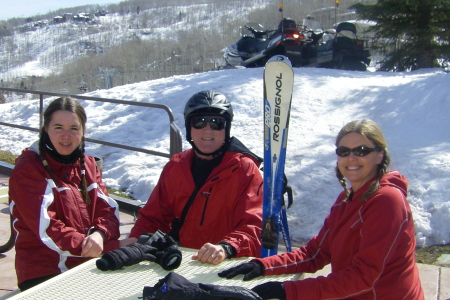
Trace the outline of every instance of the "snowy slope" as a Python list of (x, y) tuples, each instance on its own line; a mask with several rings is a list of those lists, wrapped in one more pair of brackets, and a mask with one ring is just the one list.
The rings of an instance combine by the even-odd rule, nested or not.
[[(450, 243), (450, 151), (450, 115), (450, 75), (438, 69), (432, 69), (406, 73), (360, 72), (306, 68), (297, 68), (295, 72), (295, 83), (288, 146), (286, 173), (294, 192), (294, 205), (288, 212), (291, 231), (294, 240), (303, 241), (317, 233), (331, 205), (341, 190), (333, 171), (336, 164), (336, 156), (334, 152), (334, 139), (343, 124), (355, 119), (371, 118), (378, 122), (385, 134), (393, 160), (391, 167), (397, 169), (410, 180), (409, 199), (415, 218), (418, 246)], [(122, 86), (107, 90), (99, 90), (86, 95), (98, 97), (165, 104), (172, 109), (178, 126), (184, 132), (183, 110), (185, 102), (193, 93), (206, 89), (212, 89), (222, 92), (232, 101), (235, 112), (232, 132), (257, 154), (262, 156), (262, 68), (213, 71), (205, 73), (172, 77)], [(131, 145), (163, 152), (169, 152), (168, 119), (165, 113), (149, 109), (97, 103), (88, 101), (82, 102), (88, 113), (88, 137)], [(146, 201), (154, 186), (167, 159), (90, 144), (87, 150), (88, 154), (104, 157), (104, 181), (111, 187), (125, 190), (136, 199)], [(18, 101), (0, 105), (0, 121), (35, 127), (38, 127), (37, 101)], [(37, 138), (37, 133), (0, 127), (0, 149), (17, 154)], [(184, 150), (190, 146), (184, 141)]]

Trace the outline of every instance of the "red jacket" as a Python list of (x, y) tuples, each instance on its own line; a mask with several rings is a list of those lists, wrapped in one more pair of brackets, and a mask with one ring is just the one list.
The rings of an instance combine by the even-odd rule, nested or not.
[(104, 252), (119, 248), (119, 226), (118, 205), (108, 195), (93, 157), (85, 156), (86, 177), (89, 194), (92, 204), (86, 207), (78, 187), (81, 182), (79, 160), (70, 166), (56, 162), (48, 154), (46, 158), (57, 182), (58, 190), (54, 182), (44, 168), (43, 164), (35, 149), (25, 149), (21, 155), (17, 158), (15, 167), (10, 177), (9, 187), (10, 207), (13, 217), (13, 224), (17, 234), (15, 246), (16, 253), (15, 264), (19, 284), (26, 280), (63, 272), (87, 260), (80, 257), (81, 251), (81, 243), (91, 228), (102, 230), (105, 234)]
[[(236, 249), (237, 257), (248, 256), (258, 257), (260, 253), (260, 237), (262, 222), (262, 177), (258, 168), (259, 162), (254, 156), (232, 151), (226, 151), (220, 164), (211, 173), (205, 183), (198, 192), (196, 197), (186, 216), (186, 220), (179, 233), (181, 246), (199, 250), (207, 242), (215, 244), (221, 241), (227, 242)], [(175, 217), (180, 218), (184, 207), (195, 187), (190, 168), (193, 160), (194, 150), (190, 149), (173, 156), (164, 168), (157, 184), (144, 207), (139, 212), (139, 217), (131, 231), (130, 237), (138, 237), (143, 233), (151, 233), (159, 229), (167, 233), (171, 231), (171, 223)]]
[(381, 189), (365, 201), (359, 199), (369, 186), (370, 181), (355, 193), (351, 201), (343, 201), (345, 197), (344, 193), (340, 194), (318, 235), (312, 238), (306, 246), (292, 252), (261, 259), (265, 267), (265, 275), (304, 272), (312, 273), (323, 268), (327, 264), (331, 263), (332, 271), (327, 277), (309, 278), (304, 280), (284, 282), (287, 299), (396, 299), (419, 300), (424, 299), (415, 258), (415, 236), (413, 219), (407, 199), (407, 180), (395, 170), (383, 176), (380, 182)]

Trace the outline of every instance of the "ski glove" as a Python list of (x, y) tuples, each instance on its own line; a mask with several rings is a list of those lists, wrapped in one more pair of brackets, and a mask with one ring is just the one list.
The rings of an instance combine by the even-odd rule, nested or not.
[(244, 276), (243, 280), (246, 281), (251, 280), (257, 277), (265, 275), (264, 274), (264, 267), (260, 262), (254, 261), (256, 262), (252, 262), (244, 263), (235, 267), (225, 270), (219, 273), (218, 274), (219, 277), (224, 277), (228, 279), (230, 279), (238, 275), (243, 274)]
[(154, 287), (144, 287), (143, 292), (143, 300), (156, 300), (160, 299), (169, 300), (177, 300), (181, 299), (186, 300), (222, 300), (226, 299), (257, 300), (263, 300), (256, 293), (249, 289), (237, 286), (223, 286), (198, 283), (193, 283), (177, 273), (171, 272), (157, 282)]
[(164, 270), (169, 271), (177, 268), (180, 266), (182, 259), (182, 253), (178, 250), (178, 246), (174, 239), (170, 236), (166, 234), (159, 230), (155, 231), (157, 232), (151, 234), (147, 233), (142, 234), (138, 239), (138, 243), (158, 248), (158, 252), (155, 254), (156, 258), (155, 262), (159, 264)]
[(112, 270), (117, 270), (123, 268), (123, 266), (130, 266), (138, 263), (145, 260), (154, 261), (156, 260), (156, 254), (158, 250), (157, 248), (148, 245), (144, 245), (137, 243), (133, 243), (115, 250), (103, 254), (101, 258), (96, 261), (97, 268), (103, 271)]
[(175, 241), (169, 236), (158, 230), (158, 231), (152, 234), (142, 234), (139, 238), (137, 243), (130, 244), (124, 247), (105, 253), (102, 257), (96, 261), (97, 268), (103, 271), (120, 269), (124, 266), (130, 266), (146, 260), (159, 264), (164, 270), (169, 271), (179, 267), (182, 260), (182, 256)]
[(140, 235), (137, 242), (141, 244), (148, 245), (155, 247), (160, 251), (164, 251), (168, 249), (178, 249), (178, 246), (174, 239), (170, 236), (166, 234), (159, 230), (158, 230), (154, 233), (144, 233)]
[(283, 286), (283, 282), (267, 282), (262, 284), (261, 284), (252, 288), (252, 291), (256, 292), (263, 300), (268, 299), (275, 299), (286, 300), (286, 296), (285, 291)]

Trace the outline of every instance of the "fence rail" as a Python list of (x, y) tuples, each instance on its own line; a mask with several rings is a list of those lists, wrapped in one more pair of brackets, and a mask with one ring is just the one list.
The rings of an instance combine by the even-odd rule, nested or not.
[[(110, 142), (87, 138), (86, 141), (107, 146), (119, 148), (169, 158), (182, 150), (182, 141), (181, 132), (175, 123), (175, 119), (171, 110), (168, 106), (160, 104), (138, 102), (104, 98), (92, 97), (80, 95), (73, 95), (49, 92), (38, 91), (22, 89), (17, 89), (0, 87), (0, 91), (12, 92), (30, 94), (35, 94), (39, 95), (39, 128), (41, 128), (43, 123), (44, 100), (44, 96), (55, 96), (59, 97), (68, 96), (77, 99), (92, 101), (121, 104), (126, 105), (146, 107), (165, 110), (169, 118), (170, 146), (170, 152), (166, 153), (140, 148)], [(4, 122), (0, 122), (0, 125), (27, 130), (39, 132), (39, 129)]]

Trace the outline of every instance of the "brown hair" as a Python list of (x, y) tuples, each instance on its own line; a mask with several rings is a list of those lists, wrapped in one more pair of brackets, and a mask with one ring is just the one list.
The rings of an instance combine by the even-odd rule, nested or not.
[(87, 116), (84, 109), (77, 101), (72, 98), (68, 97), (62, 97), (56, 99), (50, 103), (44, 112), (44, 122), (42, 128), (40, 129), (39, 150), (40, 156), (45, 168), (50, 175), (56, 185), (57, 183), (53, 173), (49, 167), (47, 162), (44, 157), (45, 149), (45, 142), (44, 135), (51, 121), (53, 114), (57, 111), (61, 110), (75, 113), (79, 119), (81, 123), (82, 127), (82, 138), (80, 146), (81, 154), (80, 158), (81, 180), (80, 187), (82, 195), (84, 201), (88, 206), (91, 202), (87, 190), (87, 185), (85, 173), (85, 127), (87, 119)]
[[(362, 199), (366, 200), (379, 189), (379, 181), (383, 175), (387, 172), (391, 159), (387, 149), (387, 143), (381, 130), (375, 122), (369, 119), (364, 119), (362, 120), (355, 120), (345, 125), (340, 131), (336, 138), (335, 144), (337, 148), (340, 141), (347, 133), (357, 133), (362, 135), (369, 139), (374, 145), (377, 148), (384, 152), (383, 158), (381, 162), (378, 166), (377, 175), (377, 179), (371, 184), (366, 192), (362, 195)], [(345, 190), (348, 199), (350, 192), (347, 188), (347, 184), (344, 177), (336, 165), (335, 172), (336, 170), (336, 175), (341, 185)]]

